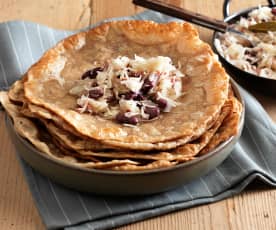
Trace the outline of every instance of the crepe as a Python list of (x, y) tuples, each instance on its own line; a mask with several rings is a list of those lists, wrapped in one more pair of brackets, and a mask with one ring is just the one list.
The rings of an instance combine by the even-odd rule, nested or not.
[[(187, 139), (192, 140), (196, 139), (196, 137), (185, 136), (180, 138), (169, 141), (156, 143), (133, 143), (130, 147), (128, 143), (119, 143), (115, 141), (108, 141), (104, 140), (100, 141), (90, 138), (88, 138), (81, 134), (73, 127), (68, 123), (58, 116), (52, 112), (40, 106), (35, 105), (31, 103), (26, 103), (26, 99), (22, 95), (22, 90), (24, 93), (23, 84), (18, 81), (16, 83), (16, 87), (12, 87), (10, 94), (14, 97), (9, 99), (19, 102), (20, 100), (24, 105), (24, 101), (26, 104), (22, 107), (21, 111), (25, 116), (32, 117), (38, 117), (41, 119), (49, 121), (47, 125), (50, 133), (60, 139), (64, 142), (72, 142), (68, 145), (75, 145), (75, 149), (86, 149), (80, 145), (89, 146), (94, 150), (107, 149), (127, 149), (147, 151), (154, 150), (168, 150), (187, 143)], [(208, 125), (207, 128), (208, 129), (212, 126), (214, 121), (216, 121), (219, 116), (218, 113)], [(54, 122), (49, 122), (50, 119)], [(17, 94), (19, 97), (15, 98)]]
[[(159, 24), (149, 21), (118, 21), (103, 24), (91, 30), (74, 35), (62, 41), (45, 53), (39, 61), (32, 66), (22, 78), (14, 83), (8, 92), (0, 92), (0, 101), (12, 120), (16, 132), (30, 143), (38, 150), (52, 159), (82, 168), (88, 168), (123, 171), (133, 171), (146, 170), (169, 167), (196, 159), (211, 152), (221, 144), (229, 140), (239, 132), (239, 126), (243, 108), (240, 102), (232, 91), (228, 76), (217, 60), (210, 47), (199, 39), (196, 30), (188, 23), (171, 22), (166, 24)], [(103, 78), (109, 70), (110, 63), (115, 63), (110, 87), (119, 87), (124, 93), (119, 96), (120, 90), (113, 98), (117, 104), (124, 106), (128, 109), (135, 103), (135, 109), (142, 113), (139, 122), (133, 124), (118, 121), (117, 116), (106, 116), (93, 110), (86, 110), (79, 104), (83, 96), (90, 97), (90, 90), (96, 88), (91, 97), (98, 97), (94, 101), (99, 108), (102, 95), (98, 84)], [(122, 78), (115, 66), (127, 61), (124, 69), (136, 79), (134, 85), (129, 82), (123, 84), (130, 84), (131, 96), (135, 95), (137, 87), (140, 94), (136, 99), (127, 99), (127, 93), (124, 85), (118, 85), (118, 79)], [(141, 82), (145, 84), (153, 74), (157, 80), (154, 90), (158, 89), (157, 93), (150, 88), (147, 94), (138, 87)], [(132, 71), (137, 62), (144, 63), (157, 70), (147, 73), (148, 69), (142, 69), (137, 72)], [(146, 106), (158, 112), (152, 118), (150, 113), (144, 116)], [(165, 97), (166, 107), (158, 104), (160, 99), (164, 101)], [(168, 61), (159, 64), (158, 59)], [(131, 110), (127, 110), (126, 114), (130, 117)], [(88, 83), (89, 91), (84, 90)], [(80, 93), (81, 87), (86, 94)]]
[[(202, 148), (201, 154), (211, 150), (216, 146), (215, 142), (222, 141), (228, 138), (234, 134), (238, 115), (240, 108), (240, 104), (235, 98), (231, 97), (225, 104), (219, 117), (213, 127), (197, 140), (168, 152), (149, 153), (145, 152), (124, 152), (120, 151), (106, 152), (100, 152), (84, 150), (75, 151), (67, 149), (56, 142), (53, 137), (46, 130), (43, 126), (38, 126), (39, 122), (25, 117), (20, 113), (21, 107), (12, 103), (5, 92), (0, 92), (0, 101), (13, 120), (15, 129), (20, 135), (28, 140), (39, 150), (57, 160), (81, 167), (101, 169), (135, 171), (166, 167), (168, 167), (194, 159), (198, 153)], [(210, 139), (215, 141), (209, 143)], [(221, 131), (224, 135), (220, 135)], [(219, 133), (215, 131), (220, 130)]]
[(206, 154), (209, 152), (221, 143), (228, 139), (229, 138), (236, 135), (236, 133), (238, 133), (240, 118), (243, 109), (241, 104), (235, 97), (231, 97), (230, 102), (233, 106), (232, 105), (232, 110), (229, 114), (224, 120), (218, 130), (215, 134), (211, 139), (207, 146), (198, 154), (200, 155)]
[(19, 104), (23, 104), (24, 100), (24, 91), (23, 84), (24, 78), (16, 81), (15, 81), (8, 92), (8, 96), (10, 100), (14, 102)]
[[(212, 149), (218, 144), (222, 142), (232, 135), (236, 135), (234, 134), (237, 133), (238, 124), (242, 108), (241, 105), (235, 97), (231, 87), (228, 92), (229, 98), (223, 107), (221, 113), (219, 117), (210, 129), (192, 143), (189, 143), (181, 146), (173, 150), (174, 153), (184, 153), (188, 156), (192, 156), (197, 154), (204, 146), (204, 145), (208, 143), (219, 127), (228, 113), (232, 113), (228, 117), (224, 123), (229, 124), (229, 132), (226, 131), (226, 137), (221, 138), (218, 132), (215, 136), (201, 154), (206, 153)], [(58, 140), (61, 145), (66, 146), (72, 149), (77, 151), (82, 149), (82, 151), (92, 149), (92, 150), (119, 149), (113, 146), (105, 145), (95, 140), (86, 138), (82, 138), (73, 134), (67, 126), (67, 130), (56, 126), (53, 122), (49, 121), (52, 117), (51, 113), (49, 111), (34, 105), (29, 105), (31, 109), (25, 106), (21, 107), (20, 110), (21, 113), (28, 117), (37, 117), (48, 118), (42, 120), (45, 125), (50, 133), (54, 137)], [(18, 79), (13, 85), (9, 91), (8, 95), (10, 100), (15, 102), (19, 102), (24, 103), (24, 91), (22, 81)], [(114, 154), (98, 153), (93, 153), (98, 156), (114, 157)], [(116, 153), (121, 158), (128, 158), (128, 153)], [(225, 132), (224, 126), (220, 127), (220, 133), (222, 130)], [(60, 119), (55, 121), (60, 124)], [(154, 159), (154, 156), (150, 156), (150, 159)], [(148, 158), (143, 155), (141, 158)], [(37, 112), (41, 110), (41, 113)], [(40, 114), (44, 112), (44, 115)], [(87, 155), (90, 153), (84, 153)], [(166, 159), (170, 158), (166, 156)]]
[[(143, 151), (160, 150), (168, 150), (180, 146), (184, 144), (189, 140), (191, 141), (197, 138), (197, 136), (186, 136), (168, 141), (155, 143), (134, 143), (130, 147), (129, 143), (121, 143), (113, 141), (104, 141), (106, 140), (99, 141), (79, 133), (73, 127), (58, 116), (39, 106), (32, 105), (28, 105), (29, 108), (22, 111), (25, 115), (43, 118), (45, 119), (52, 120), (55, 124), (55, 125), (60, 127), (62, 129), (55, 129), (50, 123), (49, 127), (50, 131), (54, 135), (58, 136), (63, 139), (71, 140), (78, 138), (82, 138), (82, 142), (86, 140), (90, 143), (82, 143), (85, 145), (92, 145), (96, 148), (103, 149), (119, 149), (117, 148), (126, 149), (139, 150)], [(212, 123), (218, 119), (219, 113), (218, 113), (212, 122), (210, 122), (206, 128), (208, 129), (214, 124)]]
[(50, 135), (43, 131), (31, 120), (25, 117), (20, 114), (20, 107), (12, 103), (9, 99), (6, 92), (0, 92), (0, 101), (1, 103), (12, 119), (14, 124), (14, 127), (17, 133), (29, 141), (40, 151), (59, 161), (68, 163), (75, 166), (87, 168), (93, 168), (104, 169), (118, 165), (127, 164), (129, 165), (134, 164), (138, 163), (133, 161), (127, 160), (112, 160), (104, 162), (99, 162), (87, 161), (83, 162), (74, 157), (74, 154), (67, 155), (56, 146), (53, 142)]
[[(224, 70), (216, 59), (210, 47), (199, 39), (196, 31), (190, 24), (173, 22), (165, 24), (159, 24), (148, 21), (117, 21), (103, 24), (96, 28), (70, 37), (61, 42), (57, 46), (46, 52), (39, 62), (30, 68), (24, 83), (25, 96), (30, 103), (43, 107), (55, 114), (75, 129), (77, 133), (102, 142), (109, 145), (126, 148), (153, 149), (155, 144), (173, 141), (173, 143), (170, 147), (176, 147), (202, 135), (214, 122), (227, 98), (229, 79)], [(130, 57), (137, 55), (145, 57), (162, 55), (171, 57), (174, 63), (179, 63), (182, 71), (189, 78), (184, 80), (183, 95), (176, 101), (180, 104), (168, 113), (164, 113), (158, 119), (140, 124), (135, 127), (122, 126), (112, 120), (104, 119), (99, 116), (92, 116), (88, 114), (81, 114), (74, 110), (76, 106), (76, 98), (68, 93), (71, 88), (86, 70), (95, 67), (94, 62), (102, 63), (109, 58), (114, 58), (120, 55), (125, 55)], [(182, 137), (182, 142), (174, 141)]]
[(229, 99), (224, 105), (220, 114), (218, 118), (212, 127), (205, 132), (202, 136), (190, 143), (185, 144), (172, 150), (172, 154), (164, 151), (159, 152), (150, 153), (146, 156), (145, 152), (137, 151), (130, 151), (130, 149), (126, 152), (119, 152), (116, 148), (114, 149), (118, 151), (106, 152), (96, 152), (94, 151), (112, 149), (112, 146), (108, 146), (98, 145), (93, 140), (89, 139), (82, 139), (71, 134), (59, 128), (52, 123), (46, 123), (45, 125), (54, 138), (57, 139), (60, 144), (66, 148), (74, 150), (79, 152), (84, 155), (98, 156), (116, 158), (116, 157), (123, 158), (132, 158), (155, 159), (156, 155), (162, 157), (162, 154), (166, 155), (166, 159), (182, 161), (186, 156), (190, 157), (195, 155), (209, 143), (209, 141), (216, 132), (221, 125), (225, 118), (233, 110), (233, 106), (232, 99)]

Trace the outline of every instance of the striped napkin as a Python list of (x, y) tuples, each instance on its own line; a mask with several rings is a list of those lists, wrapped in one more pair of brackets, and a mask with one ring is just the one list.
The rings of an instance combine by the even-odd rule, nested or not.
[[(245, 127), (240, 140), (231, 154), (222, 164), (207, 175), (171, 191), (149, 196), (120, 198), (105, 196), (98, 196), (81, 193), (66, 188), (55, 183), (38, 173), (21, 160), (22, 167), (37, 207), (43, 221), (48, 229), (64, 228), (68, 230), (95, 229), (108, 229), (178, 210), (198, 205), (217, 201), (241, 192), (250, 182), (257, 178), (271, 185), (276, 187), (276, 127), (259, 103), (249, 94), (245, 90), (241, 89), (246, 105)], [(43, 52), (65, 37), (74, 32), (68, 31), (54, 30), (50, 28), (36, 24), (22, 21), (17, 21), (0, 24), (0, 45), (1, 49), (0, 58), (0, 89), (6, 89), (27, 70), (30, 65), (39, 59)], [(174, 19), (152, 11), (147, 11), (136, 16), (122, 19), (149, 19), (161, 22), (169, 21)]]

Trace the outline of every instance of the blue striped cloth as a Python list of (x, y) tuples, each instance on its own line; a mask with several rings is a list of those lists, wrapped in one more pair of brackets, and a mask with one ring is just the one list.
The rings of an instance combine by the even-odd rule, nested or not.
[[(97, 229), (108, 229), (178, 210), (198, 205), (217, 201), (241, 192), (251, 181), (257, 178), (273, 186), (276, 186), (276, 127), (256, 99), (242, 89), (242, 92), (246, 105), (245, 127), (241, 137), (230, 156), (218, 167), (208, 174), (176, 189), (161, 194), (139, 197), (118, 198), (79, 193), (56, 184), (38, 173), (21, 160), (20, 161), (38, 210), (45, 224), (48, 229), (64, 228), (68, 230)], [(30, 65), (39, 59), (44, 51), (51, 47), (61, 39), (73, 33), (69, 31), (54, 30), (37, 24), (19, 21), (0, 24), (0, 44), (1, 48), (0, 59), (0, 83), (1, 89), (6, 89), (27, 70)], [(161, 22), (175, 19), (150, 11), (146, 12), (127, 19), (149, 19)]]

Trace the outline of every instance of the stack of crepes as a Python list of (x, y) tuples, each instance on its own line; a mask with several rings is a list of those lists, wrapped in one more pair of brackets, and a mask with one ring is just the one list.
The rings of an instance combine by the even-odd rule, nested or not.
[(81, 167), (110, 170), (145, 170), (168, 167), (190, 161), (208, 153), (222, 143), (238, 133), (239, 123), (243, 108), (231, 89), (229, 78), (208, 45), (199, 39), (197, 31), (188, 23), (171, 22), (166, 24), (160, 24), (149, 21), (117, 21), (103, 24), (91, 30), (77, 34), (65, 39), (46, 52), (38, 62), (32, 66), (22, 78), (13, 84), (9, 91), (0, 93), (1, 103), (13, 121), (15, 130), (39, 150), (57, 160)]

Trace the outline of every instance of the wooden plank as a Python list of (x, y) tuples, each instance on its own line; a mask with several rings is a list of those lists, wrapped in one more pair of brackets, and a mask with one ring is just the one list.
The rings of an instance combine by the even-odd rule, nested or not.
[(186, 210), (177, 212), (147, 220), (141, 223), (137, 223), (122, 227), (117, 230), (131, 230), (144, 229), (165, 230), (169, 229), (180, 230), (209, 230), (220, 229), (229, 230), (231, 229), (228, 223), (227, 214), (227, 209), (226, 202), (222, 201), (214, 204), (197, 207), (190, 208)]
[(89, 25), (91, 12), (90, 5), (90, 0), (46, 0), (35, 0), (37, 1), (29, 0), (1, 0), (0, 3), (0, 21), (14, 20), (18, 19), (23, 20), (32, 21), (50, 26), (55, 28), (70, 29), (76, 29), (85, 27)]
[[(144, 8), (134, 5), (133, 5), (131, 0), (111, 0), (113, 1), (107, 0), (100, 0), (102, 1), (96, 0), (91, 0), (91, 10), (92, 8), (91, 17), (91, 24), (93, 24), (102, 20), (109, 18), (117, 17), (128, 16), (136, 14), (145, 10)], [(183, 5), (182, 4), (182, 0), (166, 0), (166, 2), (179, 6)]]
[(35, 230), (44, 229), (43, 225), (36, 209), (29, 190), (25, 180), (17, 158), (15, 152), (13, 144), (12, 144), (5, 127), (4, 114), (3, 112), (0, 112), (0, 138), (1, 142), (0, 163), (1, 174), (0, 177), (0, 229), (4, 229), (15, 230), (19, 229), (24, 230)]
[(262, 229), (276, 229), (275, 206), (276, 208), (276, 192), (269, 187), (264, 185), (264, 188), (260, 188), (251, 190), (247, 190), (242, 194), (231, 199), (227, 199), (229, 215), (229, 219), (231, 222), (231, 229), (255, 230)]
[(100, 21), (104, 19), (115, 17), (119, 17), (132, 15), (142, 11), (144, 9), (143, 8), (133, 5), (130, 0), (111, 0), (113, 1), (107, 0), (103, 0), (99, 1), (95, 0), (92, 0), (91, 7), (92, 11), (91, 16), (91, 24), (93, 24)]

